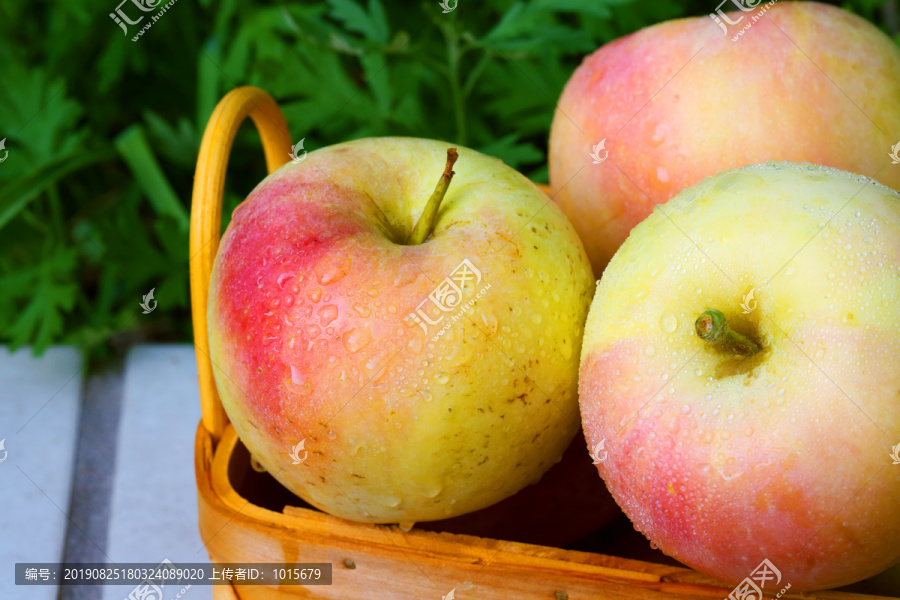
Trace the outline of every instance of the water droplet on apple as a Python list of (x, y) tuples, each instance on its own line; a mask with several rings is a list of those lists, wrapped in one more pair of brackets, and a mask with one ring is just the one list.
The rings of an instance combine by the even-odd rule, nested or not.
[(433, 484), (425, 488), (426, 490), (423, 494), (425, 497), (430, 499), (438, 496), (442, 491), (442, 486), (438, 484)]
[(276, 281), (278, 286), (283, 289), (289, 280), (290, 280), (294, 277), (294, 273), (283, 273), (278, 277)]
[(667, 183), (670, 178), (667, 170), (661, 166), (657, 166), (657, 177), (659, 181), (663, 183)]
[(306, 329), (307, 333), (310, 338), (314, 338), (318, 337), (321, 333), (321, 328), (317, 325), (313, 324), (307, 326)]
[(327, 257), (316, 265), (314, 269), (317, 279), (321, 285), (328, 285), (341, 279), (348, 273), (350, 266), (350, 262), (349, 258), (341, 257)]
[(658, 550), (659, 548), (659, 547), (655, 542), (651, 541), (650, 542), (650, 548), (653, 550)]
[(318, 302), (321, 298), (322, 292), (321, 288), (315, 288), (310, 291), (308, 295), (309, 299), (313, 302)]
[(874, 242), (874, 241), (873, 237), (869, 236), (868, 236), (864, 238), (863, 237), (863, 242), (867, 244), (870, 244)]
[[(390, 508), (395, 508), (399, 506), (402, 500), (399, 496), (388, 495), (387, 496), (377, 497), (374, 499), (381, 505)], [(403, 531), (409, 531), (415, 523), (410, 522), (408, 526), (410, 528)]]
[(661, 315), (660, 322), (660, 328), (666, 333), (672, 333), (676, 330), (678, 323), (677, 319), (673, 313), (666, 312)]
[(336, 435), (333, 429), (330, 429), (327, 433), (327, 437), (332, 440), (336, 439)]
[(652, 345), (647, 345), (644, 349), (644, 355), (647, 357), (652, 357), (656, 354), (656, 350), (654, 346)]
[(354, 311), (362, 317), (365, 318), (371, 315), (371, 307), (356, 302), (353, 306)]
[(412, 332), (412, 337), (407, 345), (407, 349), (410, 353), (415, 354), (420, 354), (424, 348), (425, 334), (419, 328), (419, 330)]
[(701, 369), (697, 368), (694, 371), (694, 375), (699, 377), (702, 376), (703, 373)]
[(371, 334), (368, 328), (364, 327), (357, 327), (345, 332), (342, 337), (342, 343), (345, 349), (351, 353), (356, 353), (370, 343), (371, 339)]
[(338, 314), (338, 308), (334, 305), (327, 305), (320, 308), (317, 313), (321, 320), (323, 325), (328, 325), (337, 318)]
[(681, 408), (680, 412), (685, 415), (690, 413), (691, 411), (691, 407), (688, 405), (686, 405)]
[(652, 146), (659, 146), (664, 142), (669, 131), (669, 126), (663, 123), (658, 123), (655, 128), (652, 136), (650, 142)]
[(449, 375), (443, 372), (441, 372), (436, 375), (435, 380), (438, 384), (442, 385), (446, 384), (449, 380)]
[(415, 523), (416, 522), (410, 521), (406, 522), (402, 522), (398, 523), (398, 526), (400, 530), (404, 532), (408, 532), (414, 527)]
[(826, 351), (822, 348), (818, 348), (813, 356), (817, 359), (820, 359), (824, 357)]
[(491, 311), (486, 309), (481, 312), (480, 316), (483, 323), (486, 329), (486, 335), (492, 335), (496, 333), (498, 329), (498, 321), (495, 315)]
[(290, 366), (291, 376), (291, 382), (298, 385), (302, 385), (306, 383), (306, 378), (303, 374), (299, 369), (292, 365)]

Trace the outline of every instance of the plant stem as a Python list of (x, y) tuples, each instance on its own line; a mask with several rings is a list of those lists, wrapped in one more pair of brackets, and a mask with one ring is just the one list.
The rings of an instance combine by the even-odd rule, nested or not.
[(739, 355), (744, 356), (756, 354), (761, 350), (760, 346), (743, 335), (731, 329), (728, 325), (723, 313), (715, 309), (706, 309), (698, 318), (695, 323), (695, 328), (699, 337), (707, 342), (720, 345), (724, 348), (728, 349)]
[(447, 158), (445, 169), (425, 207), (418, 221), (406, 240), (406, 245), (416, 245), (421, 244), (429, 237), (433, 230), (440, 205), (449, 187), (450, 182), (455, 173), (452, 169), (458, 157), (457, 148), (448, 148), (447, 153)]

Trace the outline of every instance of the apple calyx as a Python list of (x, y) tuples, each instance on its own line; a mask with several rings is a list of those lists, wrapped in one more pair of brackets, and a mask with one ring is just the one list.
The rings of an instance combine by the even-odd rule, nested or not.
[(455, 173), (452, 169), (458, 157), (457, 148), (448, 148), (445, 169), (414, 228), (406, 239), (406, 245), (415, 245), (422, 244), (430, 235), (434, 227), (439, 207), (446, 193), (452, 178)]
[(714, 309), (706, 309), (698, 318), (695, 323), (695, 328), (698, 336), (705, 341), (713, 344), (717, 344), (742, 356), (748, 356), (760, 352), (760, 346), (743, 335), (731, 329), (728, 325), (724, 315), (721, 311)]

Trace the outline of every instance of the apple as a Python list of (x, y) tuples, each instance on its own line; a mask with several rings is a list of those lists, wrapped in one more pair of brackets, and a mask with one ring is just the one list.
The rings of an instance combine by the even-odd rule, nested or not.
[(221, 401), (235, 429), (256, 460), (290, 491), (322, 510), (351, 520), (410, 525), (415, 522), (449, 518), (494, 504), (540, 478), (562, 456), (579, 427), (577, 375), (581, 339), (594, 281), (584, 249), (566, 218), (534, 184), (500, 160), (460, 147), (456, 175), (452, 170), (455, 154), (442, 142), (402, 138), (372, 138), (335, 145), (308, 154), (301, 162), (287, 164), (266, 178), (235, 211), (218, 250), (211, 279), (208, 317), (210, 352)]
[(694, 568), (729, 581), (741, 581), (766, 559), (782, 573), (780, 586), (791, 584), (791, 591), (838, 587), (879, 573), (900, 560), (900, 467), (889, 456), (900, 443), (900, 194), (866, 178), (827, 167), (783, 162), (750, 166), (721, 173), (683, 191), (636, 227), (612, 260), (597, 287), (585, 328), (579, 390), (584, 432), (589, 447), (603, 441), (609, 457), (597, 469), (616, 501), (643, 534), (670, 556)]
[[(553, 196), (578, 231), (598, 277), (633, 227), (679, 191), (723, 170), (773, 160), (817, 163), (868, 175), (895, 189), (900, 189), (900, 168), (887, 168), (891, 147), (900, 140), (900, 51), (887, 36), (863, 19), (835, 7), (812, 2), (760, 3), (753, 12), (727, 12), (727, 33), (709, 16), (664, 22), (605, 45), (584, 59), (564, 88), (553, 121), (549, 144), (549, 173)], [(736, 7), (726, 2), (721, 11)]]

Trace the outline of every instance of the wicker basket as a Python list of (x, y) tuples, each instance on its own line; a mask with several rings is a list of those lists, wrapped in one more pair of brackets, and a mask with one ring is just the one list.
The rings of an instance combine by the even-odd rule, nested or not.
[[(286, 600), (298, 598), (418, 600), (446, 596), (453, 589), (460, 600), (476, 597), (480, 600), (588, 598), (629, 599), (727, 598), (733, 586), (687, 568), (522, 542), (528, 536), (509, 534), (519, 541), (496, 540), (513, 526), (547, 534), (538, 536), (545, 544), (561, 535), (573, 538), (576, 531), (561, 529), (555, 513), (566, 512), (580, 498), (595, 498), (597, 490), (564, 490), (565, 512), (555, 508), (528, 512), (528, 505), (515, 500), (479, 520), (479, 514), (438, 523), (438, 532), (417, 527), (406, 533), (397, 527), (350, 522), (309, 507), (270, 478), (251, 470), (249, 454), (238, 438), (219, 400), (209, 357), (206, 316), (210, 276), (219, 241), (222, 200), (228, 156), (238, 127), (248, 115), (259, 130), (269, 173), (288, 162), (291, 140), (283, 115), (271, 96), (255, 87), (241, 87), (228, 94), (217, 106), (205, 131), (198, 160), (193, 195), (190, 242), (192, 311), (202, 411), (195, 442), (195, 468), (198, 493), (200, 533), (213, 562), (333, 563), (333, 585), (304, 586), (218, 585), (212, 589), (215, 600)], [(548, 497), (547, 490), (560, 484), (547, 474), (529, 493), (528, 503)], [(783, 595), (787, 598), (862, 599), (875, 597), (836, 592)], [(565, 459), (558, 476), (600, 482), (589, 462), (593, 477), (575, 478), (562, 470), (585, 468)], [(578, 521), (589, 530), (610, 519), (611, 514)], [(506, 530), (485, 525), (508, 514)], [(488, 531), (491, 538), (463, 534), (472, 531)]]

